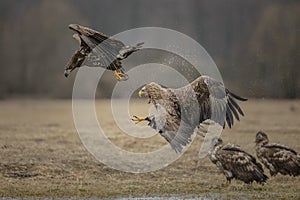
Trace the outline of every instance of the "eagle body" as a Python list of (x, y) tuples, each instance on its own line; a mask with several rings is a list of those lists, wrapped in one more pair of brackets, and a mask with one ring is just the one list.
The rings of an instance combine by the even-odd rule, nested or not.
[(262, 184), (266, 182), (268, 178), (264, 173), (262, 165), (256, 161), (256, 159), (251, 155), (243, 150), (238, 146), (231, 144), (223, 145), (223, 140), (217, 137), (212, 139), (212, 148), (209, 152), (209, 157), (212, 162), (220, 169), (220, 171), (224, 173), (228, 182), (231, 182), (232, 179), (240, 180), (247, 184), (252, 183), (254, 180), (258, 183)]
[(296, 151), (291, 148), (284, 145), (273, 143), (269, 143), (269, 140), (267, 134), (262, 132), (258, 132), (256, 135), (256, 151), (258, 159), (262, 162), (267, 169), (269, 169), (271, 176), (275, 176), (279, 173), (283, 175), (298, 176), (300, 175), (300, 156)]
[(245, 101), (247, 100), (232, 93), (220, 82), (207, 76), (200, 76), (191, 83), (183, 87), (175, 89), (162, 87), (162, 86), (156, 83), (150, 83), (141, 89), (140, 94), (148, 97), (150, 102), (154, 104), (156, 111), (153, 115), (147, 117), (150, 126), (160, 133), (170, 144), (173, 149), (177, 152), (181, 152), (184, 146), (185, 146), (191, 142), (191, 138), (194, 131), (203, 121), (210, 119), (225, 127), (225, 120), (230, 128), (234, 122), (234, 118), (238, 120), (240, 119), (239, 115), (245, 115), (235, 100)]
[[(86, 61), (85, 65), (92, 67), (102, 67), (116, 72), (116, 78), (119, 80), (125, 80), (128, 78), (122, 65), (121, 60), (125, 59), (134, 52), (140, 50), (144, 43), (139, 43), (134, 46), (126, 45), (121, 41), (117, 40), (102, 33), (86, 27), (80, 25), (74, 24), (70, 24), (69, 28), (77, 33), (72, 36), (79, 42), (79, 50), (75, 51), (75, 52), (68, 63), (65, 70), (65, 76), (67, 77), (74, 69), (79, 68), (84, 61)], [(77, 53), (80, 52), (80, 55)]]

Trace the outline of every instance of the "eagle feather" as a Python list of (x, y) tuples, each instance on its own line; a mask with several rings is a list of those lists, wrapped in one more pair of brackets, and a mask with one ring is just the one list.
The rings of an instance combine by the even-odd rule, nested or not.
[(212, 138), (212, 148), (209, 152), (209, 156), (211, 161), (223, 172), (229, 182), (234, 178), (242, 181), (247, 184), (252, 183), (254, 180), (258, 183), (262, 184), (266, 182), (268, 178), (264, 173), (262, 165), (256, 161), (256, 159), (250, 154), (243, 150), (238, 146), (231, 144), (223, 145), (222, 139), (218, 137)]
[(220, 82), (207, 76), (200, 76), (191, 83), (183, 87), (177, 89), (167, 88), (163, 87), (156, 83), (147, 84), (141, 91), (141, 93), (145, 94), (155, 106), (156, 112), (151, 116), (147, 117), (149, 122), (149, 126), (158, 131), (170, 144), (173, 149), (177, 152), (181, 152), (184, 146), (185, 146), (191, 142), (191, 138), (194, 131), (202, 122), (209, 119), (216, 122), (225, 128), (225, 120), (229, 127), (233, 127), (234, 119), (238, 120), (240, 119), (239, 115), (245, 115), (235, 100), (246, 101), (247, 99), (238, 96), (232, 93)]
[(298, 176), (300, 175), (300, 156), (296, 151), (291, 148), (284, 145), (273, 143), (269, 143), (269, 140), (267, 134), (263, 132), (258, 132), (256, 135), (256, 150), (257, 156), (262, 163), (263, 163), (265, 167), (269, 169), (271, 176), (275, 176), (279, 173), (283, 174), (283, 175)]
[(70, 24), (69, 28), (77, 33), (74, 36), (74, 38), (79, 41), (80, 49), (75, 52), (66, 66), (65, 75), (68, 76), (68, 74), (76, 68), (80, 67), (84, 60), (86, 65), (90, 67), (102, 67), (111, 70), (116, 71), (122, 74), (123, 81), (128, 78), (122, 65), (121, 60), (125, 59), (134, 52), (140, 50), (144, 43), (139, 43), (134, 46), (126, 46), (123, 42), (108, 36), (102, 33), (86, 27), (80, 25), (74, 24)]

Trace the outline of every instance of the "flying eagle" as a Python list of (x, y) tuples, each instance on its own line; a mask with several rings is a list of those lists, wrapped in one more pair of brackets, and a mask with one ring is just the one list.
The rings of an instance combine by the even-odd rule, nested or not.
[(279, 144), (273, 143), (269, 143), (269, 140), (267, 134), (263, 132), (258, 132), (256, 135), (256, 151), (258, 159), (263, 163), (265, 167), (269, 169), (271, 176), (275, 176), (278, 172), (284, 175), (296, 176), (300, 176), (300, 154), (299, 154), (294, 150), (286, 146)]
[(191, 142), (191, 138), (196, 128), (198, 128), (201, 123), (209, 119), (219, 124), (225, 129), (225, 120), (230, 128), (234, 123), (234, 118), (238, 120), (240, 119), (240, 115), (244, 115), (242, 110), (235, 100), (246, 101), (247, 99), (238, 96), (229, 91), (221, 82), (207, 76), (200, 76), (191, 83), (183, 87), (176, 89), (167, 88), (155, 83), (146, 84), (139, 92), (139, 96), (145, 96), (149, 98), (148, 103), (153, 103), (155, 108), (155, 112), (153, 115), (143, 118), (133, 116), (132, 120), (138, 123), (142, 121), (149, 121), (148, 125), (160, 133), (160, 135), (166, 139), (174, 150), (178, 153), (182, 151), (183, 147)]
[(223, 145), (222, 139), (218, 137), (214, 137), (212, 140), (212, 148), (209, 152), (209, 157), (212, 162), (223, 172), (226, 177), (228, 183), (230, 183), (233, 178), (237, 179), (242, 181), (247, 184), (252, 183), (254, 180), (258, 183), (262, 184), (266, 182), (268, 178), (264, 173), (262, 165), (256, 161), (256, 159), (251, 155), (243, 150), (238, 146), (231, 144)]
[(115, 76), (117, 80), (127, 80), (128, 77), (122, 65), (121, 60), (126, 58), (134, 52), (139, 50), (142, 48), (143, 42), (139, 43), (134, 46), (127, 46), (122, 42), (104, 34), (83, 26), (75, 24), (70, 24), (69, 28), (77, 33), (72, 36), (79, 42), (79, 50), (76, 50), (67, 64), (65, 70), (64, 75), (67, 77), (74, 69), (79, 68), (84, 61), (86, 61), (85, 65), (92, 67), (102, 67), (114, 71)]

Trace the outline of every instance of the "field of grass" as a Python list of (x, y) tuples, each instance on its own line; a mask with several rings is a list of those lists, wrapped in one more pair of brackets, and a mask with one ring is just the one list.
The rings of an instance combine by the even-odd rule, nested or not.
[[(80, 140), (73, 123), (72, 112), (72, 102), (68, 100), (5, 100), (0, 102), (0, 197), (28, 197), (32, 196), (47, 197), (72, 197), (76, 196), (85, 197), (153, 197), (158, 196), (195, 197), (236, 198), (261, 199), (300, 199), (300, 177), (281, 176), (271, 177), (264, 186), (258, 184), (246, 185), (238, 181), (233, 181), (230, 186), (222, 186), (226, 179), (207, 158), (203, 159), (198, 158), (199, 147), (203, 139), (198, 135), (188, 150), (175, 162), (163, 169), (153, 172), (137, 174), (123, 172), (112, 169), (96, 160), (84, 147)], [(254, 145), (254, 138), (257, 131), (262, 130), (268, 133), (271, 141), (286, 144), (300, 152), (300, 101), (276, 100), (251, 100), (241, 104), (245, 112), (246, 116), (231, 129), (225, 129), (222, 134), (223, 141), (237, 144), (250, 153), (255, 155)], [(107, 133), (108, 138), (119, 147), (127, 150), (141, 152), (154, 150), (165, 143), (164, 139), (157, 135), (149, 140), (137, 141), (125, 134), (115, 125), (110, 112), (110, 102), (106, 100), (98, 100), (96, 105), (99, 121)], [(134, 102), (132, 106), (135, 113), (142, 116), (148, 112), (145, 108), (146, 100)]]

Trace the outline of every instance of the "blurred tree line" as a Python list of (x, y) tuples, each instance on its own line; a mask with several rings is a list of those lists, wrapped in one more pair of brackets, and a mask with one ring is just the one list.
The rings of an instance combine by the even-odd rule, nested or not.
[[(78, 45), (72, 38), (72, 34), (66, 26), (71, 23), (82, 24), (111, 35), (136, 27), (155, 26), (173, 29), (186, 34), (198, 41), (214, 59), (222, 74), (226, 85), (236, 92), (248, 97), (296, 98), (300, 96), (299, 62), (300, 52), (300, 1), (294, 0), (271, 1), (251, 0), (242, 1), (236, 0), (214, 0), (210, 1), (200, 0), (190, 0), (186, 1), (174, 0), (151, 1), (147, 0), (115, 0), (105, 1), (91, 0), (87, 1), (73, 0), (21, 0), (0, 0), (0, 57), (1, 61), (0, 86), (0, 98), (21, 96), (71, 98), (74, 74), (67, 80), (63, 75), (64, 66)], [(111, 85), (112, 75), (104, 79), (103, 85)], [(102, 93), (103, 98), (108, 94)]]

